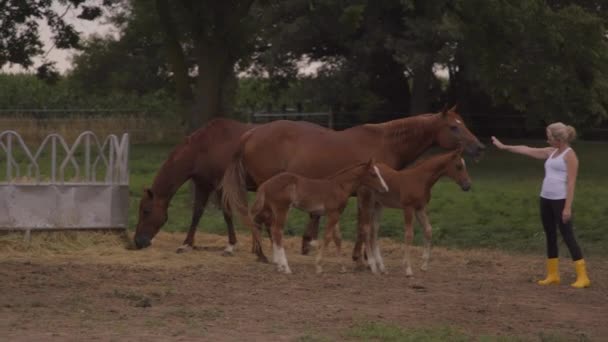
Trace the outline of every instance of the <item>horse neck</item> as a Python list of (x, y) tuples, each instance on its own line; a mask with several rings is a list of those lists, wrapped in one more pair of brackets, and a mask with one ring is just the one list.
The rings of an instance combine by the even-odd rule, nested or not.
[(439, 128), (441, 118), (439, 114), (426, 114), (403, 118), (376, 125), (380, 129), (383, 143), (382, 148), (382, 159), (393, 168), (398, 169), (405, 167), (405, 165), (421, 156), (424, 152), (434, 144), (436, 132)]
[(163, 163), (156, 176), (153, 183), (152, 188), (153, 193), (160, 198), (166, 199), (168, 204), (168, 202), (182, 185), (191, 177), (194, 165), (195, 158), (191, 157), (184, 157), (176, 158), (189, 147), (186, 145), (180, 145), (173, 151), (167, 160)]
[(452, 157), (451, 153), (449, 154), (444, 154), (430, 158), (422, 162), (417, 166), (413, 166), (413, 172), (416, 172), (418, 178), (422, 183), (426, 184), (426, 188), (429, 189), (443, 176), (447, 173), (447, 166), (450, 161)]
[(329, 179), (336, 183), (343, 191), (349, 195), (361, 184), (362, 172), (367, 163), (363, 163), (344, 169), (329, 177)]

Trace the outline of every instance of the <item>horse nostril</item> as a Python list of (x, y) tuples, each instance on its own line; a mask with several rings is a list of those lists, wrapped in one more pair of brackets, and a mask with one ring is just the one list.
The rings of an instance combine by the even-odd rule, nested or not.
[(150, 246), (150, 239), (146, 237), (144, 237), (138, 236), (140, 237), (135, 237), (134, 240), (135, 244), (138, 249), (146, 248), (146, 247)]

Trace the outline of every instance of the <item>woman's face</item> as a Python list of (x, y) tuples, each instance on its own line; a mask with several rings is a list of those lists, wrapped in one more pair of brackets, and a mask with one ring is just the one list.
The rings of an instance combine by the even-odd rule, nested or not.
[(553, 137), (549, 129), (546, 130), (547, 140), (548, 144), (553, 147), (558, 148), (559, 148), (560, 144), (560, 142)]

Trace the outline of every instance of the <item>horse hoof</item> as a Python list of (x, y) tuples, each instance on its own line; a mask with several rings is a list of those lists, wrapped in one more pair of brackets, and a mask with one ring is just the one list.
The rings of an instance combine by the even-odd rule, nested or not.
[(235, 246), (233, 245), (229, 245), (223, 250), (222, 255), (225, 256), (234, 256), (235, 254)]
[(347, 273), (347, 270), (345, 266), (343, 265), (341, 265), (340, 268), (339, 273), (343, 273), (341, 274)]
[(411, 269), (407, 269), (409, 270), (406, 270), (406, 277), (412, 277), (413, 275), (413, 271), (412, 273)]
[(420, 266), (420, 270), (426, 272), (428, 269), (428, 265), (424, 264)]
[(193, 247), (189, 245), (181, 245), (176, 251), (176, 253), (181, 254), (181, 253), (185, 253), (193, 250)]
[(316, 274), (322, 274), (323, 272), (323, 271), (322, 267), (318, 266), (316, 266)]

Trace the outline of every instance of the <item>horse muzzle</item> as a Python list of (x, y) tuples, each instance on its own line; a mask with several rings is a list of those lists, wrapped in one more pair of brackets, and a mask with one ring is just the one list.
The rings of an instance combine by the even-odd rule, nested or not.
[(470, 190), (471, 186), (472, 185), (468, 182), (465, 182), (460, 184), (462, 191), (465, 191), (466, 192)]
[(136, 236), (134, 239), (135, 247), (136, 245), (137, 249), (142, 249), (150, 246), (151, 244), (151, 240), (149, 237), (145, 236)]

